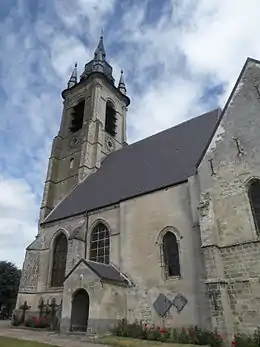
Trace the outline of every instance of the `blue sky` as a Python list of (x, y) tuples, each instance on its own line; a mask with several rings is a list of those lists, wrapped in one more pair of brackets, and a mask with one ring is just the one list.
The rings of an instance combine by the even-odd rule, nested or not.
[(107, 58), (114, 68), (114, 76), (117, 81), (122, 67), (124, 70), (128, 93), (132, 101), (128, 114), (128, 142), (133, 142), (216, 107), (223, 106), (247, 56), (260, 59), (259, 21), (260, 5), (259, 0), (240, 1), (238, 6), (236, 0), (73, 0), (0, 0), (0, 94), (1, 112), (0, 135), (0, 260), (8, 259), (21, 267), (25, 248), (34, 238), (37, 233), (37, 221), (52, 139), (57, 133), (62, 110), (61, 90), (65, 88), (69, 76), (76, 60), (81, 74), (85, 63), (91, 59), (103, 28)]

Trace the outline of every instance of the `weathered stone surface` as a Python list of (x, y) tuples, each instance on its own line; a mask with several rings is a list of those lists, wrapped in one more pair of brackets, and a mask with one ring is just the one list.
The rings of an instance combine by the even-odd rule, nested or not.
[[(234, 332), (240, 331), (250, 333), (259, 325), (259, 301), (256, 293), (259, 289), (258, 279), (260, 275), (260, 240), (254, 224), (253, 217), (247, 193), (247, 182), (254, 177), (259, 177), (260, 159), (259, 153), (260, 147), (260, 120), (259, 116), (260, 108), (260, 101), (254, 85), (260, 83), (260, 73), (259, 64), (249, 61), (242, 77), (219, 125), (219, 129), (213, 139), (200, 165), (198, 172), (200, 180), (201, 196), (207, 196), (211, 203), (212, 214), (208, 212), (208, 204), (206, 213), (201, 213), (200, 222), (202, 240), (210, 238), (213, 244), (203, 248), (208, 283), (215, 282), (219, 292), (217, 302), (219, 309), (215, 310), (212, 301), (211, 306), (213, 326), (232, 336)], [(212, 160), (215, 175), (212, 175), (208, 160)]]
[(36, 251), (27, 251), (26, 253), (26, 257), (24, 262), (22, 274), (19, 291), (29, 291), (36, 290), (38, 282), (39, 270), (39, 263), (40, 253)]

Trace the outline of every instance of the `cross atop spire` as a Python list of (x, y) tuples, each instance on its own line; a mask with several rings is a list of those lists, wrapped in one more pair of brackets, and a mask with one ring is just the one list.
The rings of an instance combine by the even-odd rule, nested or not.
[(77, 63), (75, 63), (74, 68), (74, 69), (68, 82), (68, 88), (70, 88), (77, 84)]

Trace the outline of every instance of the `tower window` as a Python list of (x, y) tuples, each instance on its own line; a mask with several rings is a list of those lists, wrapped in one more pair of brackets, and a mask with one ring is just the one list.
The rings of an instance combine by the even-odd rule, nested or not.
[(85, 100), (80, 101), (75, 107), (73, 107), (71, 114), (71, 121), (70, 130), (72, 133), (76, 132), (82, 128), (83, 124), (84, 112), (85, 104)]
[(260, 233), (260, 180), (258, 179), (253, 179), (249, 187), (248, 193), (252, 211), (257, 233)]
[(114, 137), (116, 134), (116, 123), (117, 119), (116, 116), (116, 112), (113, 105), (109, 100), (106, 105), (106, 112), (105, 127), (105, 131)]

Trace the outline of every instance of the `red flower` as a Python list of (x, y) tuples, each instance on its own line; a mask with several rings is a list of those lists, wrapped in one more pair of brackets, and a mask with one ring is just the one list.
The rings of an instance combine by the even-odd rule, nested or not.
[(233, 340), (231, 344), (231, 346), (237, 346), (237, 342)]
[(161, 332), (162, 334), (166, 334), (167, 331), (164, 329), (162, 329)]

